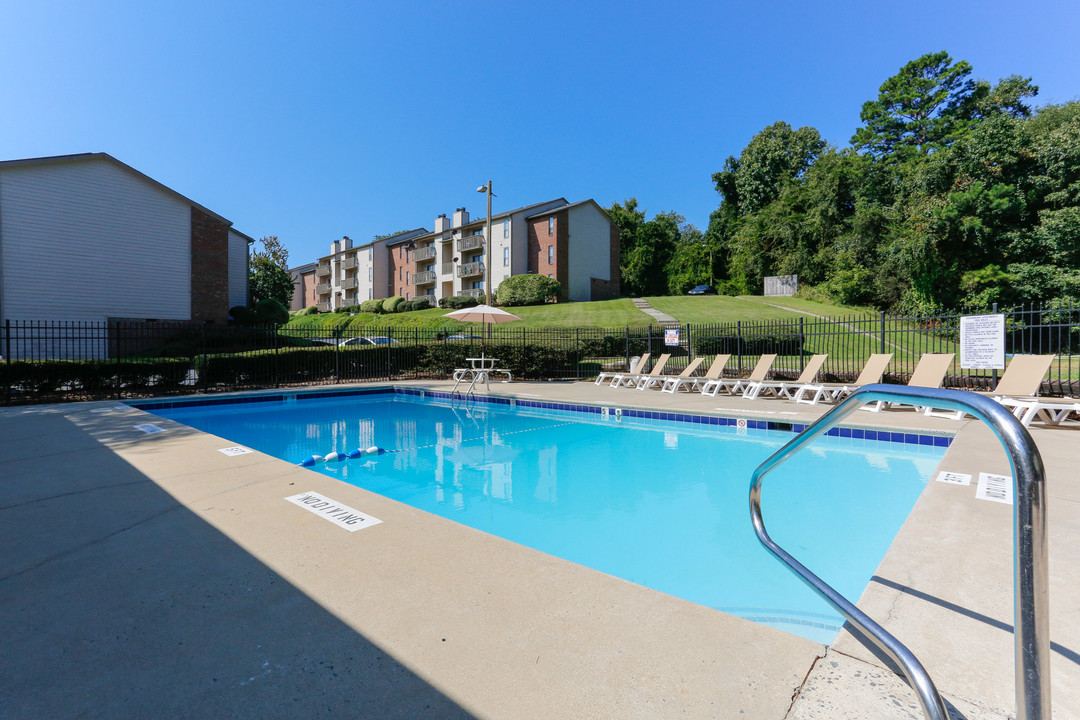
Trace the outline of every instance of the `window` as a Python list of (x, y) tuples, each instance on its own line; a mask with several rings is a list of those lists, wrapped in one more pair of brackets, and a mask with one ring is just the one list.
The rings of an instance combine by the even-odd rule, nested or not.
[(553, 235), (554, 229), (555, 219), (553, 216), (548, 218), (548, 236)]
[(368, 257), (369, 261), (372, 259), (373, 255), (373, 247), (369, 247), (368, 253)]
[(554, 258), (553, 245), (548, 245), (548, 264), (554, 264)]
[(371, 266), (369, 266), (368, 269), (368, 281), (371, 281), (373, 278), (373, 270)]
[(406, 271), (405, 276), (406, 283), (407, 285), (410, 281), (410, 272), (408, 271)]
[(548, 276), (549, 278), (553, 278), (553, 274), (550, 274), (549, 272)]
[(405, 299), (408, 300), (410, 299), (410, 296), (408, 292), (406, 292), (405, 295)]
[(373, 299), (373, 290), (374, 289), (370, 288), (368, 290), (368, 300)]
[(504, 220), (503, 227), (503, 235), (504, 239), (509, 238), (510, 234), (510, 221), (508, 218)]
[(399, 280), (401, 280), (402, 279), (403, 269), (402, 267), (399, 267)]
[(510, 250), (507, 246), (504, 250), (504, 254), (503, 261), (504, 266), (509, 266)]

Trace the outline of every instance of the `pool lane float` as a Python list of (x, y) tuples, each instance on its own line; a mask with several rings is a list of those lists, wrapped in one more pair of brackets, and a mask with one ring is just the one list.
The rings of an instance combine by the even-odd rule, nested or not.
[(365, 456), (382, 454), (386, 451), (376, 446), (372, 446), (364, 450), (360, 449), (356, 449), (348, 453), (341, 453), (334, 451), (325, 456), (317, 455), (310, 456), (298, 464), (303, 467), (312, 467), (318, 464), (327, 463), (335, 463), (344, 462), (350, 459), (356, 459)]

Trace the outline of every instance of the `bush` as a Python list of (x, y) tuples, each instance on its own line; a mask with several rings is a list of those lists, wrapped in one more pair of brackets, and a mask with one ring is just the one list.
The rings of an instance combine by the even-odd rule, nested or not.
[(383, 299), (373, 299), (364, 301), (359, 305), (361, 312), (368, 313), (381, 313), (382, 311)]
[(237, 323), (244, 326), (250, 326), (258, 324), (258, 315), (254, 309), (243, 306), (236, 306), (229, 309), (229, 314), (233, 319)]
[(530, 273), (512, 276), (506, 279), (499, 285), (496, 296), (500, 305), (511, 306), (537, 305), (546, 303), (549, 299), (560, 296), (562, 292), (562, 285), (556, 280), (542, 275)]
[(335, 310), (336, 313), (354, 314), (358, 313), (362, 311), (362, 306), (358, 304), (354, 304), (356, 305), (342, 306)]
[(392, 296), (383, 300), (382, 305), (382, 311), (385, 313), (393, 313), (400, 312), (402, 308), (401, 307), (405, 302), (404, 296)]
[(283, 325), (289, 321), (289, 313), (287, 307), (277, 299), (273, 298), (269, 298), (258, 301), (255, 305), (256, 324), (265, 325)]
[(476, 298), (465, 296), (449, 296), (441, 298), (438, 302), (439, 307), (449, 309), (459, 309), (476, 306), (481, 303)]
[(431, 304), (427, 299), (413, 299), (415, 300), (407, 301), (403, 306), (402, 311), (417, 311), (429, 309), (433, 306)]
[(805, 337), (797, 333), (751, 336), (743, 335), (741, 340), (736, 335), (718, 335), (714, 336), (694, 334), (691, 341), (695, 355), (733, 354), (756, 355), (773, 353), (785, 355), (796, 355), (803, 354)]
[(313, 305), (303, 309), (304, 310), (298, 311), (303, 315), (312, 315), (320, 313), (317, 305)]

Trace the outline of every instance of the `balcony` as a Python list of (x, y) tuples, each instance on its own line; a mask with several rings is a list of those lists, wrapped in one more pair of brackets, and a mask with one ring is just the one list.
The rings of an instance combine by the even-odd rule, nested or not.
[(421, 285), (430, 284), (436, 282), (437, 277), (435, 272), (431, 271), (417, 271), (413, 277), (414, 285)]
[(425, 260), (433, 259), (436, 257), (437, 251), (434, 246), (427, 246), (415, 250), (414, 255), (414, 260), (419, 262)]
[(318, 302), (317, 307), (320, 312), (330, 312), (332, 309), (332, 305), (330, 301)]
[(357, 259), (354, 255), (341, 261), (340, 266), (342, 270), (346, 270), (351, 269), (357, 267), (358, 263)]
[(462, 278), (483, 275), (485, 268), (483, 262), (473, 262), (462, 264), (458, 270), (457, 276)]
[(340, 281), (340, 287), (345, 290), (357, 288), (357, 278), (354, 276), (352, 277), (345, 278)]
[(441, 267), (440, 274), (445, 275), (452, 275), (454, 272), (454, 268), (455, 266), (453, 262), (442, 263)]
[(316, 285), (316, 295), (329, 294), (331, 291), (332, 287), (330, 283), (326, 282), (327, 283), (320, 283)]
[(331, 273), (331, 268), (329, 263), (324, 264), (319, 264), (316, 269), (315, 273), (317, 277), (329, 276)]
[(483, 247), (484, 241), (484, 237), (481, 235), (474, 235), (461, 238), (458, 242), (458, 247), (459, 251), (463, 252)]
[(480, 298), (485, 296), (485, 292), (484, 289), (464, 289), (458, 293), (458, 296), (463, 296), (475, 298)]

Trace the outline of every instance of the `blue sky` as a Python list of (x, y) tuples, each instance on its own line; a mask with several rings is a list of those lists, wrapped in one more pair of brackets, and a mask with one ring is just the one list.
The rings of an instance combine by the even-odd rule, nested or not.
[(1042, 88), (1036, 105), (1080, 99), (1080, 3), (1068, 0), (926, 2), (602, 2), (229, 2), (62, 2), (37, 0), (6, 3), (0, 17), (0, 160), (103, 150), (228, 218), (250, 236), (279, 235), (297, 265), (327, 253), (331, 241), (344, 235), (365, 243), (372, 235), (433, 224), (434, 215), (465, 205), (476, 217), (485, 211), (476, 186), (494, 179), (496, 212), (552, 198), (594, 199), (603, 206), (634, 196), (651, 213), (674, 210), (703, 230), (719, 201), (710, 177), (759, 130), (778, 120), (816, 127), (828, 141), (843, 147), (859, 124), (859, 109), (903, 63), (939, 49), (973, 65), (974, 76), (994, 81), (1011, 74), (1029, 76)]

